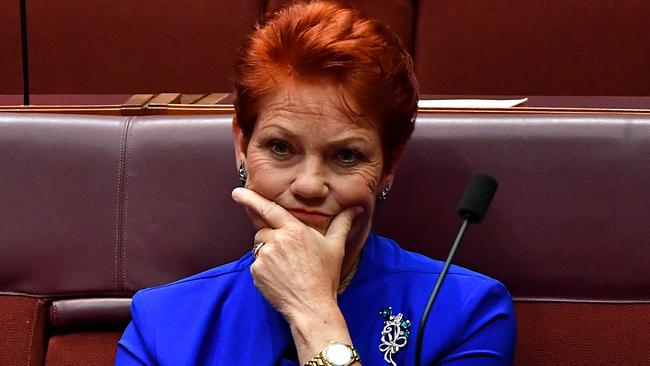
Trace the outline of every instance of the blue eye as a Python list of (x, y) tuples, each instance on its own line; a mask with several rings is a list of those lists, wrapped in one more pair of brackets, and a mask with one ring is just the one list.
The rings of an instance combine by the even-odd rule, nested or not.
[(344, 149), (340, 151), (339, 152), (337, 158), (340, 162), (347, 165), (356, 163), (359, 159), (360, 159), (361, 155), (358, 151), (351, 149)]
[(285, 156), (291, 153), (291, 149), (289, 145), (285, 143), (280, 141), (275, 140), (269, 142), (269, 148), (271, 152), (277, 155), (281, 156)]

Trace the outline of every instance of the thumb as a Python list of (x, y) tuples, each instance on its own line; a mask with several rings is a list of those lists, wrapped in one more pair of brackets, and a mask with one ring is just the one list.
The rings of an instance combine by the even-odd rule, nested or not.
[(346, 241), (350, 231), (353, 219), (359, 215), (363, 212), (363, 208), (359, 206), (348, 208), (339, 213), (332, 221), (329, 226), (326, 234), (326, 238), (335, 239), (343, 243)]

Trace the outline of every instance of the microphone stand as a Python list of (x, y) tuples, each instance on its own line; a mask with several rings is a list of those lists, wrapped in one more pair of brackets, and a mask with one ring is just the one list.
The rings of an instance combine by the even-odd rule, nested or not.
[(470, 222), (480, 222), (486, 212), (498, 186), (498, 182), (492, 177), (488, 175), (479, 173), (472, 176), (469, 183), (466, 188), (457, 210), (463, 221), (460, 229), (449, 253), (448, 257), (436, 282), (420, 321), (417, 334), (415, 357), (415, 366), (420, 366), (421, 362), (421, 351), (424, 332), (427, 320), (433, 303), (437, 296), (448, 271), (450, 264)]
[(435, 284), (434, 288), (421, 318), (418, 329), (415, 354), (415, 366), (421, 366), (421, 349), (424, 330), (429, 313), (445, 277), (457, 249), (462, 239), (469, 224), (470, 220), (466, 218), (463, 221), (454, 243), (445, 262), (442, 270)]

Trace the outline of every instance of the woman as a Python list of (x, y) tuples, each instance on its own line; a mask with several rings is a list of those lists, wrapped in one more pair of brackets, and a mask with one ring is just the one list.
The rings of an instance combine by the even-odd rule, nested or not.
[[(418, 96), (411, 59), (395, 35), (382, 24), (362, 17), (357, 11), (334, 3), (315, 1), (287, 6), (260, 23), (242, 50), (235, 69), (236, 113), (232, 129), (239, 175), (246, 188), (234, 189), (232, 199), (245, 207), (257, 230), (252, 251), (239, 260), (165, 286), (142, 290), (133, 297), (132, 321), (119, 343), (117, 364), (203, 365), (356, 365), (413, 364), (416, 328), (442, 263), (402, 250), (395, 242), (370, 232), (376, 201), (388, 198), (402, 150), (412, 131)], [(514, 342), (514, 318), (510, 294), (497, 280), (454, 266), (432, 311), (425, 335), (422, 359), (426, 365), (511, 365)]]

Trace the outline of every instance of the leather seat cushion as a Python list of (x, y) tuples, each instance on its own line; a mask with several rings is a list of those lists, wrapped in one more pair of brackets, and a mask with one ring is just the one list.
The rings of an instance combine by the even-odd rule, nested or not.
[(650, 360), (650, 349), (647, 344), (650, 337), (650, 304), (601, 304), (537, 302), (515, 302), (517, 321), (516, 365), (647, 365)]
[(45, 334), (46, 306), (45, 301), (37, 298), (18, 296), (0, 296), (0, 342), (0, 365), (41, 365), (44, 357), (45, 347)]
[(114, 365), (118, 339), (121, 337), (122, 332), (81, 332), (54, 336), (49, 339), (48, 346), (48, 350), (45, 365), (49, 366), (58, 365), (92, 365), (97, 366), (108, 365)]

